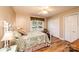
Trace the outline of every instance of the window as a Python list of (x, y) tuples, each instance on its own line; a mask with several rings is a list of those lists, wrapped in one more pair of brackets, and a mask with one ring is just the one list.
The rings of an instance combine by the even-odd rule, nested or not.
[(44, 18), (31, 17), (31, 31), (42, 31), (44, 28)]

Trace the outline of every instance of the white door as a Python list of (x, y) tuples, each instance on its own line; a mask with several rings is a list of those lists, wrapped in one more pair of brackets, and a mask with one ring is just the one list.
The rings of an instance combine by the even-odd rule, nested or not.
[(78, 35), (77, 35), (79, 39), (79, 13), (78, 15), (78, 23), (77, 21), (78, 25), (77, 28), (78, 28), (77, 32), (78, 30)]
[(77, 39), (77, 21), (78, 15), (76, 14), (72, 14), (74, 15), (66, 16), (64, 22), (65, 20), (64, 24), (65, 22), (65, 38), (64, 39), (68, 41), (72, 42)]
[(51, 35), (52, 35), (59, 38), (59, 19), (57, 18), (53, 19), (49, 19), (48, 22), (48, 29)]

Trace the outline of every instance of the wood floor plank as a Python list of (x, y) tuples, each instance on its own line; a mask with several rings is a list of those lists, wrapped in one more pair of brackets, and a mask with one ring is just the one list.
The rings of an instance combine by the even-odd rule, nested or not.
[(35, 52), (68, 52), (69, 50), (69, 46), (68, 48), (67, 42), (55, 37), (53, 37), (52, 40), (51, 46), (42, 48), (38, 50), (34, 51)]

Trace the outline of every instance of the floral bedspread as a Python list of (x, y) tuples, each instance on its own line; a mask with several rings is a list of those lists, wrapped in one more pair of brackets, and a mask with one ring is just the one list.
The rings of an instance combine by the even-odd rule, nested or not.
[(19, 47), (20, 51), (25, 49), (26, 47), (26, 49), (31, 48), (34, 46), (35, 46), (39, 44), (46, 43), (50, 43), (50, 41), (48, 37), (45, 33), (39, 32), (31, 32), (26, 35), (19, 38), (17, 42)]

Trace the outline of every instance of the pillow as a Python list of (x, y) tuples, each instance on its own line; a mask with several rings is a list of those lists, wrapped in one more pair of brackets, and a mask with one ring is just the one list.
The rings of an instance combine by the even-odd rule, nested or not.
[(19, 32), (15, 31), (13, 33), (15, 38), (17, 39), (22, 36), (21, 35)]

